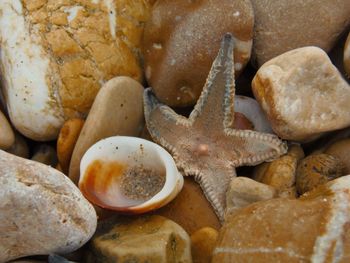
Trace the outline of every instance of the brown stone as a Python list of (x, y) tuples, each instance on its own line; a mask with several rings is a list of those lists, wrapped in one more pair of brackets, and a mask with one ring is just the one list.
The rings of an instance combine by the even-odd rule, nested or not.
[(334, 180), (313, 190), (299, 199), (289, 199), (281, 198), (255, 203), (243, 209), (226, 220), (224, 225), (219, 232), (218, 242), (213, 253), (213, 263), (245, 262), (257, 262), (261, 263), (280, 262), (347, 262), (350, 254), (350, 176), (345, 176)]
[(184, 185), (182, 190), (174, 200), (164, 207), (154, 212), (155, 214), (163, 216), (168, 218), (172, 220), (183, 227), (190, 235), (201, 228), (205, 227), (209, 227), (213, 228), (217, 230), (220, 228), (220, 222), (215, 213), (213, 209), (203, 193), (199, 185), (194, 180), (192, 177), (184, 177)]
[(255, 16), (253, 58), (258, 66), (260, 66), (267, 61), (287, 51), (301, 47), (308, 46), (316, 46), (321, 48), (328, 52), (335, 44), (339, 37), (347, 28), (350, 24), (350, 2), (347, 0), (334, 1), (324, 0), (278, 0), (273, 1), (269, 0), (252, 0)]
[(45, 144), (41, 144), (36, 147), (35, 147), (33, 156), (32, 156), (31, 160), (43, 163), (44, 164), (49, 165), (53, 167), (56, 167), (58, 161), (56, 151), (51, 145)]
[(6, 150), (7, 152), (20, 157), (28, 159), (29, 157), (29, 148), (26, 139), (17, 132), (15, 132), (15, 141), (13, 145), (8, 149)]
[(119, 222), (110, 228), (105, 229), (97, 232), (91, 241), (89, 252), (87, 258), (87, 263), (124, 262), (161, 262), (188, 263), (192, 263), (191, 254), (190, 239), (187, 233), (178, 225), (169, 219), (159, 216), (151, 216), (149, 217), (143, 217), (136, 219), (129, 219), (123, 222)]
[(253, 80), (252, 84), (254, 95), (262, 107), (268, 118), (275, 133), (283, 139), (299, 141), (306, 141), (314, 139), (326, 132), (343, 128), (350, 125), (350, 87), (332, 63), (325, 52), (318, 48), (314, 47), (305, 47), (287, 52), (265, 63), (258, 71)]
[(343, 163), (344, 167), (344, 174), (350, 174), (350, 140), (349, 138), (345, 138), (337, 141), (327, 147), (324, 151), (324, 153), (331, 155), (338, 158)]
[(12, 146), (14, 144), (15, 140), (15, 136), (10, 124), (4, 114), (3, 114), (0, 109), (0, 149), (5, 150), (6, 150)]
[(135, 136), (139, 135), (143, 126), (143, 87), (136, 81), (128, 77), (116, 77), (107, 82), (100, 90), (93, 104), (74, 148), (71, 159), (69, 170), (69, 176), (73, 182), (78, 183), (80, 172), (80, 160), (89, 147), (100, 140), (108, 137), (118, 135)]
[(348, 77), (350, 78), (350, 34), (349, 32), (344, 48), (344, 53), (343, 57), (344, 61), (344, 68)]
[(341, 176), (344, 175), (344, 166), (340, 159), (331, 155), (327, 154), (315, 154), (306, 157), (299, 162), (296, 172), (296, 187), (299, 194), (303, 194), (317, 187), (318, 186)]
[(148, 82), (159, 99), (167, 105), (178, 106), (192, 105), (197, 101), (220, 45), (220, 41), (225, 33), (231, 32), (235, 38), (235, 67), (237, 75), (244, 68), (250, 57), (254, 19), (251, 3), (247, 0), (237, 1), (224, 0), (218, 1), (195, 1), (163, 0), (155, 3), (150, 20), (146, 24), (144, 38), (145, 74)]
[(66, 175), (68, 172), (69, 166), (72, 154), (82, 128), (84, 124), (84, 119), (74, 118), (66, 121), (63, 125), (60, 131), (57, 142), (57, 156), (62, 170)]
[(191, 235), (191, 246), (192, 258), (194, 263), (209, 263), (211, 262), (212, 254), (214, 247), (215, 247), (218, 235), (218, 231), (210, 227), (205, 227), (198, 230)]

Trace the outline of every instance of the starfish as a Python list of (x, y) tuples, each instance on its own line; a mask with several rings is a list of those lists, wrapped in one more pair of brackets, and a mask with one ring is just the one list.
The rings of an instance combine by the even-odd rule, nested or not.
[(288, 151), (286, 145), (276, 135), (249, 130), (239, 130), (234, 128), (234, 100), (235, 90), (233, 50), (234, 42), (232, 34), (226, 34), (222, 41), (220, 50), (212, 66), (202, 92), (189, 118), (176, 114), (171, 108), (159, 102), (149, 87), (144, 92), (144, 102), (146, 125), (153, 139), (164, 147), (172, 154), (177, 166), (183, 174), (193, 176), (200, 185), (206, 197), (213, 207), (219, 219), (223, 222), (225, 207), (225, 195), (232, 178), (236, 176), (235, 167), (246, 165), (255, 165), (264, 161), (274, 159)]

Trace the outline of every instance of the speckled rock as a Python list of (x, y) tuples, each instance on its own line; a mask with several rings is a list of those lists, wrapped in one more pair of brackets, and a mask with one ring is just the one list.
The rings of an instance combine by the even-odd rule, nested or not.
[(15, 141), (13, 145), (8, 149), (6, 150), (7, 152), (20, 157), (28, 159), (29, 157), (29, 148), (26, 139), (17, 132), (15, 132)]
[(69, 166), (73, 151), (84, 123), (84, 119), (73, 118), (66, 121), (63, 125), (60, 131), (57, 142), (57, 155), (60, 166), (63, 172), (66, 174), (68, 173)]
[(82, 195), (78, 189), (65, 175), (46, 165), (28, 160), (0, 151), (0, 222), (0, 262), (11, 260), (29, 255), (43, 255), (51, 253), (68, 253), (77, 249), (89, 240), (95, 231), (97, 219), (93, 207)]
[(344, 167), (344, 173), (346, 174), (350, 174), (350, 138), (347, 138), (336, 141), (327, 147), (324, 151), (325, 154), (328, 154), (338, 158), (343, 163)]
[(0, 149), (5, 150), (9, 148), (14, 144), (15, 140), (15, 136), (13, 131), (7, 119), (0, 109)]
[(56, 151), (53, 146), (46, 144), (40, 144), (35, 147), (34, 148), (34, 153), (31, 159), (31, 160), (43, 163), (44, 164), (54, 167), (56, 167), (56, 166), (58, 162)]
[(144, 119), (143, 114), (143, 87), (136, 81), (128, 77), (116, 77), (107, 82), (101, 89), (97, 95), (74, 148), (71, 159), (69, 170), (69, 176), (73, 182), (78, 183), (80, 172), (80, 160), (89, 147), (100, 140), (112, 136), (119, 135), (136, 136), (140, 133), (143, 126)]
[(340, 159), (334, 156), (327, 154), (318, 154), (310, 155), (300, 161), (297, 168), (296, 173), (296, 187), (299, 194), (302, 194), (315, 188), (319, 185), (324, 184), (330, 181), (343, 175), (345, 175), (344, 170), (344, 166)]
[(191, 248), (193, 263), (209, 263), (211, 262), (212, 254), (214, 247), (215, 247), (218, 236), (218, 231), (212, 228), (208, 227), (204, 227), (195, 232), (191, 235)]
[(296, 194), (295, 182), (297, 165), (300, 159), (304, 158), (304, 153), (302, 148), (298, 145), (291, 145), (288, 149), (287, 154), (271, 162), (267, 162), (259, 165), (254, 168), (253, 179), (276, 188), (276, 195), (280, 197), (286, 197), (295, 198), (297, 193)]
[(178, 106), (194, 105), (201, 92), (214, 59), (220, 46), (220, 41), (225, 33), (230, 32), (235, 38), (235, 68), (236, 74), (240, 73), (250, 58), (252, 44), (254, 17), (252, 6), (249, 0), (233, 1), (229, 0), (213, 1), (198, 1), (164, 0), (155, 2), (150, 20), (146, 23), (144, 37), (145, 74), (148, 82), (159, 99), (167, 105)]
[(255, 16), (253, 58), (259, 66), (276, 56), (293, 49), (306, 46), (317, 46), (328, 52), (333, 47), (341, 33), (345, 31), (350, 24), (350, 2), (346, 0), (328, 1), (330, 0), (273, 0), (252, 0)]
[(192, 262), (191, 255), (190, 238), (186, 232), (178, 225), (169, 219), (159, 216), (152, 216), (136, 219), (131, 219), (118, 223), (110, 228), (105, 227), (102, 231), (98, 231), (91, 241), (89, 252), (86, 263), (126, 262), (161, 262), (184, 263), (188, 263)]
[(344, 53), (343, 57), (344, 63), (344, 68), (348, 77), (350, 78), (350, 34), (349, 32), (344, 48)]
[(226, 194), (226, 212), (225, 217), (229, 216), (229, 215), (234, 213), (239, 212), (240, 209), (245, 207), (251, 204), (259, 201), (273, 199), (276, 195), (276, 191), (273, 187), (256, 181), (246, 177), (237, 177), (233, 178)]
[(213, 253), (213, 263), (245, 262), (257, 262), (261, 263), (282, 262), (347, 262), (350, 254), (350, 175), (339, 178), (319, 187), (298, 199), (289, 199), (281, 198), (255, 203), (243, 209), (226, 220), (225, 224), (219, 232), (218, 244)]
[(326, 132), (343, 128), (350, 125), (350, 87), (330, 60), (325, 52), (318, 48), (314, 47), (305, 47), (287, 52), (265, 63), (258, 71), (253, 80), (252, 84), (254, 95), (262, 107), (268, 118), (275, 133), (283, 139), (299, 141), (306, 141), (314, 139)]

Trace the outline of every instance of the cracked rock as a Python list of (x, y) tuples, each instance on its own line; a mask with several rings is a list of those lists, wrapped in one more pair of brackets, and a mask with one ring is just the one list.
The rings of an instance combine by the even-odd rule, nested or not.
[(41, 255), (52, 253), (68, 253), (77, 249), (86, 243), (93, 234), (96, 228), (97, 220), (94, 208), (82, 195), (78, 189), (65, 175), (46, 165), (12, 155), (0, 150), (0, 262), (4, 262), (26, 256)]

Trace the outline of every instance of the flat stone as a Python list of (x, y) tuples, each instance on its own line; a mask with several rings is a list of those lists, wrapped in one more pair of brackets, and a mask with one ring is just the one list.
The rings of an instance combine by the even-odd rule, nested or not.
[(344, 167), (344, 174), (350, 174), (350, 138), (346, 138), (337, 141), (328, 146), (324, 151), (324, 153), (331, 155), (338, 158), (343, 163)]
[(4, 114), (0, 111), (0, 149), (5, 150), (9, 148), (13, 145), (15, 140), (15, 136), (10, 124)]
[(230, 32), (235, 38), (235, 71), (237, 75), (243, 70), (250, 58), (253, 34), (254, 16), (252, 6), (249, 0), (233, 1), (229, 0), (213, 1), (198, 1), (164, 0), (156, 3), (153, 8), (150, 20), (146, 23), (144, 35), (145, 74), (148, 82), (159, 100), (168, 105), (175, 106), (186, 106), (195, 104), (201, 92), (212, 64), (220, 47), (220, 42), (225, 33)]
[(131, 136), (135, 136), (139, 135), (143, 126), (144, 119), (143, 112), (143, 87), (136, 81), (128, 77), (116, 77), (105, 83), (97, 95), (74, 148), (71, 159), (69, 170), (69, 176), (73, 182), (77, 184), (80, 176), (80, 160), (89, 147), (98, 141), (105, 138), (118, 135)]
[(97, 221), (96, 215), (92, 206), (82, 195), (79, 190), (65, 175), (46, 165), (9, 154), (0, 150), (0, 222), (0, 263), (26, 256), (37, 255), (43, 255), (51, 253), (68, 253), (74, 251), (86, 243), (94, 233)]
[(212, 228), (208, 227), (205, 227), (198, 230), (191, 235), (191, 248), (193, 263), (209, 263), (211, 262), (212, 254), (213, 251), (218, 237), (218, 231)]
[(289, 199), (281, 198), (255, 203), (243, 209), (226, 220), (225, 224), (219, 232), (218, 244), (213, 253), (213, 263), (239, 262), (257, 262), (261, 263), (280, 262), (347, 262), (350, 254), (350, 175), (333, 180), (313, 190), (299, 199)]
[(261, 66), (267, 61), (287, 51), (306, 46), (316, 46), (321, 48), (328, 52), (335, 44), (341, 34), (347, 29), (350, 24), (350, 2), (346, 0), (331, 1), (327, 0), (292, 0), (294, 1), (284, 0), (275, 1), (267, 0), (252, 0), (255, 16), (254, 35), (253, 58), (257, 65)]
[(302, 148), (298, 145), (291, 145), (288, 150), (287, 154), (271, 162), (266, 162), (259, 165), (255, 167), (252, 178), (262, 183), (272, 186), (276, 191), (276, 195), (280, 197), (286, 197), (295, 198), (297, 194), (295, 186), (296, 175), (296, 171), (299, 160), (304, 157), (304, 153)]
[(344, 48), (344, 53), (343, 57), (344, 61), (344, 67), (347, 75), (350, 79), (350, 32), (349, 34), (346, 41)]
[(276, 196), (276, 191), (273, 187), (256, 181), (246, 177), (237, 177), (232, 179), (226, 195), (226, 213), (225, 217), (227, 217), (231, 214), (239, 212), (240, 209), (245, 207), (253, 203), (260, 201), (272, 199)]
[(350, 125), (350, 87), (330, 60), (325, 52), (316, 47), (305, 47), (287, 52), (265, 63), (258, 71), (253, 80), (252, 84), (254, 95), (262, 107), (268, 118), (275, 133), (279, 136), (284, 139), (296, 141), (308, 141), (316, 138), (326, 132), (343, 128)]
[(159, 216), (151, 216), (135, 219), (129, 219), (123, 222), (119, 222), (111, 227), (101, 227), (102, 230), (97, 232), (91, 241), (86, 263), (125, 262), (161, 262), (188, 263), (192, 262), (191, 255), (190, 237), (181, 227), (169, 219)]

